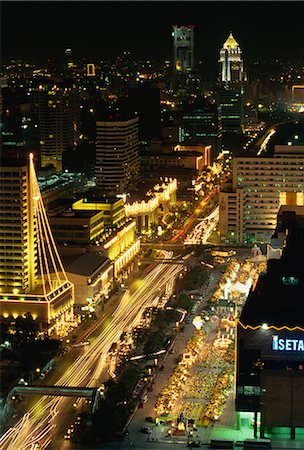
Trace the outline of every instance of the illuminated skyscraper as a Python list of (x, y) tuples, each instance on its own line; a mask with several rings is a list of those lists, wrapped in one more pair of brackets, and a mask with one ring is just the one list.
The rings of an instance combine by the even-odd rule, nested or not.
[(30, 206), (29, 197), (29, 170), (27, 166), (18, 166), (8, 167), (1, 165), (0, 180), (0, 212), (1, 216), (0, 239), (1, 252), (0, 269), (0, 286), (1, 292), (9, 292), (13, 293), (24, 292), (29, 292), (35, 288), (37, 275), (37, 255), (34, 243), (36, 235), (36, 229), (33, 216), (33, 210)]
[(45, 167), (51, 164), (55, 167), (58, 172), (62, 171), (62, 152), (75, 147), (78, 139), (80, 117), (79, 98), (78, 92), (73, 86), (67, 87), (54, 82), (52, 83), (40, 84), (38, 87), (33, 89), (33, 111), (37, 114), (38, 119), (40, 146), (41, 166)]
[(246, 80), (246, 76), (244, 71), (242, 55), (242, 52), (238, 44), (231, 33), (220, 51), (220, 59), (219, 61), (221, 65), (220, 78), (222, 83), (227, 83), (231, 84), (236, 83), (240, 83)]
[(0, 315), (5, 318), (11, 316), (15, 318), (29, 313), (42, 324), (44, 328), (55, 332), (59, 335), (67, 330), (69, 322), (73, 320), (73, 312), (74, 294), (73, 285), (68, 281), (53, 238), (42, 200), (35, 172), (32, 154), (28, 164), (8, 165), (1, 160), (0, 176)]
[(129, 187), (138, 181), (140, 165), (139, 156), (139, 143), (138, 118), (127, 119), (118, 116), (117, 118), (104, 121), (96, 121), (96, 128), (97, 135), (96, 142), (96, 161), (95, 168), (96, 182), (97, 186), (107, 192), (116, 193), (122, 193)]
[(172, 34), (173, 38), (174, 46), (174, 67), (175, 71), (179, 72), (183, 72), (192, 71), (194, 64), (194, 26), (178, 26), (174, 25)]

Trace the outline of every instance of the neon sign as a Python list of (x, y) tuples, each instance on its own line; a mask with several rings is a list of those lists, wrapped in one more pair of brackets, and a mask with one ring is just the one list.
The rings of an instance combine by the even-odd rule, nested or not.
[(304, 352), (304, 339), (297, 339), (281, 338), (280, 339), (278, 335), (273, 335), (272, 338), (272, 350), (277, 351), (283, 351), (300, 352)]

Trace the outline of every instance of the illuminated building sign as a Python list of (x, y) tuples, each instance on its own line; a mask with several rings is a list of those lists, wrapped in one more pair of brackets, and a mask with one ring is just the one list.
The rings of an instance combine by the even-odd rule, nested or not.
[(273, 335), (272, 338), (272, 350), (277, 351), (283, 351), (300, 352), (304, 352), (304, 340), (302, 339), (297, 339), (281, 338), (280, 339), (278, 335)]

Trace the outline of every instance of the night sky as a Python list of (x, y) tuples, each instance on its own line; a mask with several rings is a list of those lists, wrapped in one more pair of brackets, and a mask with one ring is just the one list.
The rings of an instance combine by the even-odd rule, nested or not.
[(88, 58), (93, 62), (110, 58), (114, 58), (127, 49), (136, 57), (161, 58), (172, 59), (172, 45), (171, 28), (173, 24), (182, 25), (195, 24), (195, 59), (212, 64), (217, 63), (219, 50), (231, 30), (242, 48), (244, 59), (259, 60), (277, 59), (304, 62), (304, 34), (303, 29), (304, 1), (258, 1), (254, 2), (246, 1), (162, 1), (147, 2), (143, 1), (96, 1), (50, 1), (1, 1), (1, 60), (6, 63), (11, 59), (24, 59), (29, 62), (45, 63), (49, 57), (55, 62), (62, 62), (64, 49), (69, 46), (77, 56)]

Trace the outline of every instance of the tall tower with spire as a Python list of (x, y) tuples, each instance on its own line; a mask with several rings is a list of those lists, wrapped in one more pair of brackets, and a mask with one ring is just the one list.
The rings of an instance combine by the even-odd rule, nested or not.
[(246, 81), (246, 76), (243, 63), (242, 52), (239, 45), (231, 33), (223, 45), (223, 47), (220, 51), (220, 57), (219, 61), (221, 66), (220, 71), (220, 79), (222, 83), (230, 85), (242, 83), (244, 81)]
[(0, 318), (21, 317), (30, 313), (34, 319), (38, 321), (44, 329), (59, 336), (64, 335), (73, 325), (74, 286), (67, 278), (49, 223), (38, 184), (33, 159), (33, 154), (29, 154), (27, 161), (1, 161), (0, 170), (0, 243), (1, 256), (0, 261)]

